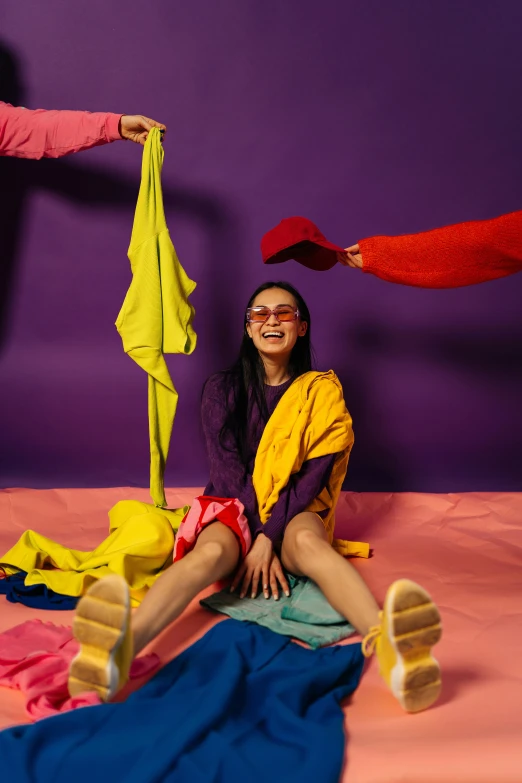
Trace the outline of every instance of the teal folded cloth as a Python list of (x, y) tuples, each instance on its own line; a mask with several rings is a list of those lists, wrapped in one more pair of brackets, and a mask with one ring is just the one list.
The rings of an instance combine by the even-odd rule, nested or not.
[(255, 598), (247, 597), (240, 599), (238, 593), (233, 593), (227, 588), (199, 601), (202, 605), (238, 620), (252, 622), (264, 626), (277, 633), (304, 641), (314, 649), (338, 642), (353, 634), (356, 630), (329, 603), (317, 585), (311, 580), (304, 578), (297, 578), (287, 575), (291, 593), (289, 597), (282, 595), (277, 602), (272, 598), (266, 600), (262, 593)]

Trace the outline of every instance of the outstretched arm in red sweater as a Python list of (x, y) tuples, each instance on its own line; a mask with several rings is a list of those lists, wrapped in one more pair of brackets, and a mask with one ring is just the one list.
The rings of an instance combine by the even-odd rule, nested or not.
[(347, 250), (347, 258), (342, 261), (348, 265), (361, 267), (364, 272), (368, 272), (390, 282), (427, 288), (450, 288), (475, 284), (510, 275), (522, 269), (522, 210), (488, 220), (466, 222), (416, 234), (397, 236), (378, 236), (364, 239)]

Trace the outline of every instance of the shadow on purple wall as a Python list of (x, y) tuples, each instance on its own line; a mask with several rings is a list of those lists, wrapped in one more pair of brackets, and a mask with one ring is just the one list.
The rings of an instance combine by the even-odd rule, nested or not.
[[(0, 162), (0, 182), (10, 184), (0, 192), (0, 354), (6, 342), (9, 330), (9, 313), (16, 281), (16, 270), (21, 237), (24, 229), (25, 209), (29, 195), (37, 190), (64, 197), (73, 203), (88, 206), (135, 209), (138, 188), (135, 179), (114, 171), (90, 168), (63, 159), (35, 161), (1, 157)], [(235, 271), (233, 261), (240, 263), (232, 217), (224, 201), (210, 193), (185, 186), (178, 188), (164, 185), (163, 192), (165, 209), (197, 220), (211, 250), (207, 274), (208, 290), (212, 291), (219, 287), (222, 276), (219, 260), (226, 256), (230, 259), (227, 270), (232, 279)], [(16, 57), (12, 51), (0, 43), (0, 99), (15, 105), (23, 105), (24, 93), (22, 79)], [(220, 363), (228, 361), (228, 356), (222, 355), (223, 347), (235, 341), (228, 319), (219, 319), (219, 312), (211, 313), (213, 299), (211, 297), (209, 316), (214, 324), (208, 340), (215, 356), (220, 357)], [(221, 287), (219, 310), (232, 304), (233, 291), (230, 287)]]
[[(409, 491), (409, 478), (398, 470), (394, 450), (397, 445), (393, 439), (381, 434), (374, 404), (376, 369), (382, 361), (394, 363), (413, 362), (420, 368), (426, 363), (439, 367), (455, 376), (459, 374), (466, 379), (466, 383), (480, 389), (494, 378), (497, 383), (518, 389), (522, 380), (522, 321), (516, 331), (496, 332), (486, 341), (483, 336), (458, 334), (439, 326), (430, 333), (406, 329), (390, 333), (370, 322), (360, 322), (357, 329), (351, 329), (349, 335), (357, 354), (358, 375), (355, 382), (350, 372), (338, 373), (355, 422), (356, 448), (343, 488), (361, 491), (375, 491), (375, 486), (387, 491)], [(496, 455), (496, 469), (508, 476), (518, 461), (518, 452), (509, 447), (504, 450), (499, 449)], [(479, 418), (471, 407), (468, 413), (470, 422), (476, 421), (477, 437), (489, 429), (490, 424), (481, 405)], [(425, 417), (429, 419), (430, 411), (421, 398), (418, 406)], [(483, 441), (479, 453), (474, 455), (479, 464), (483, 460), (485, 446)], [(459, 465), (459, 454), (454, 454), (447, 459)], [(357, 431), (365, 433), (361, 443), (357, 438)], [(442, 423), (434, 420), (434, 430)], [(460, 471), (465, 474), (465, 466), (460, 465)], [(395, 430), (402, 431), (399, 421)], [(470, 443), (470, 455), (474, 454)]]
[[(27, 187), (22, 175), (23, 161), (1, 157), (0, 162), (0, 226), (0, 352), (5, 341), (8, 319), (8, 312), (15, 272), (17, 253), (23, 226), (23, 216), (27, 192)], [(0, 42), (0, 100), (15, 105), (23, 104), (24, 94), (17, 58), (11, 50)], [(10, 183), (7, 188), (4, 183)]]

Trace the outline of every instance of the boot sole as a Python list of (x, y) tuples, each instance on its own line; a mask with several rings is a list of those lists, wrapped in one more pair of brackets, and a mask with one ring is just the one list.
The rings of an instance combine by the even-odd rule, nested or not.
[(73, 635), (80, 644), (80, 650), (72, 661), (69, 672), (68, 687), (71, 696), (87, 691), (96, 691), (103, 701), (107, 701), (118, 690), (119, 674), (114, 657), (125, 635), (129, 621), (130, 611), (129, 593), (125, 580), (117, 575), (111, 575), (94, 583), (78, 603), (73, 624)]
[(384, 610), (388, 619), (388, 638), (396, 653), (397, 659), (390, 676), (390, 687), (398, 701), (407, 712), (414, 713), (427, 709), (438, 699), (441, 689), (441, 677), (440, 666), (431, 653), (431, 648), (440, 640), (442, 633), (441, 620), (438, 608), (424, 589), (412, 581), (403, 579), (393, 584), (385, 600)]

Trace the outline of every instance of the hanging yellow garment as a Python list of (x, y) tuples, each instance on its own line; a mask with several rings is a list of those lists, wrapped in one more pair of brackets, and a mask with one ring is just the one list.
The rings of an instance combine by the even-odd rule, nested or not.
[(330, 542), (343, 556), (347, 555), (369, 557), (369, 544), (362, 542), (350, 542), (334, 538), (335, 508), (346, 472), (349, 457), (354, 440), (351, 417), (345, 406), (341, 384), (333, 371), (323, 372), (310, 371), (297, 378), (284, 393), (266, 425), (257, 451), (253, 474), (253, 484), (256, 494), (261, 522), (265, 525), (281, 492), (288, 483), (292, 474), (299, 472), (303, 464), (307, 460), (332, 454), (337, 454), (327, 485), (306, 510), (317, 512), (327, 511), (326, 516), (322, 519)]
[(172, 563), (174, 535), (190, 506), (174, 510), (158, 509), (154, 505), (134, 500), (125, 500), (118, 503), (109, 511), (110, 534), (94, 551), (83, 551), (70, 549), (34, 531), (28, 530), (23, 533), (19, 540), (0, 560), (0, 564), (8, 576), (20, 570), (27, 571), (25, 585), (44, 584), (57, 593), (72, 596), (82, 596), (94, 581), (110, 574), (119, 574), (125, 578), (130, 587), (131, 605), (138, 605), (161, 572)]
[(167, 506), (164, 491), (164, 473), (178, 397), (166, 364), (164, 353), (192, 353), (196, 345), (196, 335), (191, 325), (195, 310), (187, 299), (197, 285), (186, 274), (179, 261), (170, 237), (165, 218), (161, 182), (161, 176), (164, 154), (159, 129), (153, 128), (149, 133), (143, 152), (141, 181), (128, 255), (131, 265), (133, 278), (116, 322), (117, 329), (122, 339), (125, 352), (148, 374), (148, 403), (150, 450), (150, 492), (154, 504), (159, 507)]

